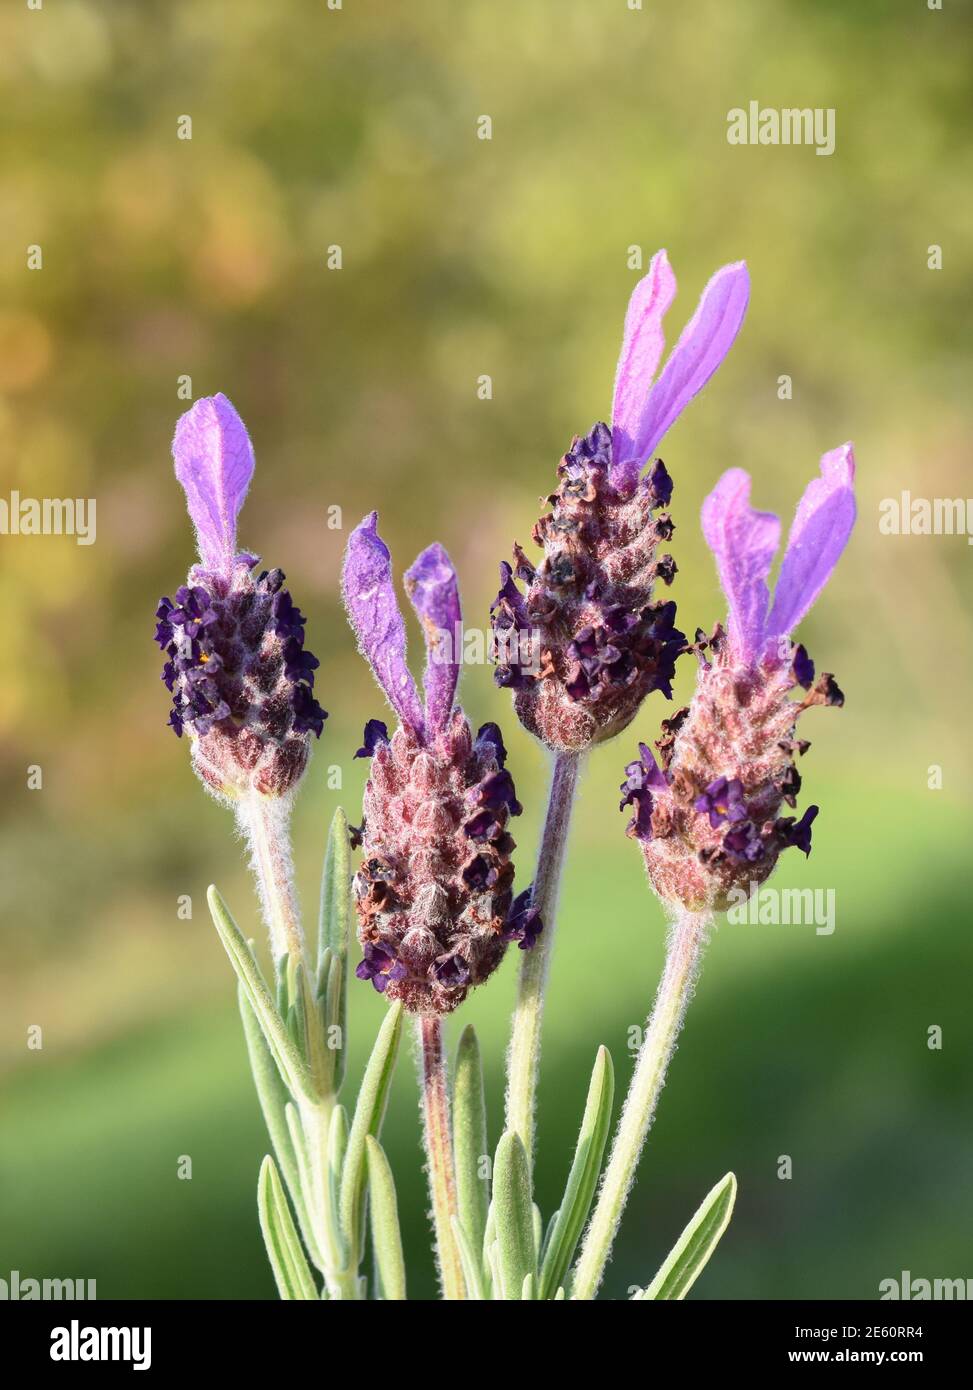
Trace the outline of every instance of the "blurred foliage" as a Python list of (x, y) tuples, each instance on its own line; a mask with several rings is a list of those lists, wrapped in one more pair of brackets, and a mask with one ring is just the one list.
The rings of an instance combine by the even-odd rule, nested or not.
[[(434, 537), (448, 546), (461, 572), (468, 623), (484, 622), (498, 561), (528, 530), (570, 436), (605, 415), (628, 291), (628, 248), (667, 246), (682, 288), (669, 322), (672, 341), (715, 266), (745, 255), (755, 285), (747, 328), (720, 374), (665, 441), (675, 489), (677, 596), (688, 630), (720, 617), (721, 601), (694, 517), (722, 468), (748, 466), (757, 504), (789, 512), (824, 449), (853, 436), (860, 464), (861, 519), (852, 548), (801, 636), (848, 693), (846, 709), (809, 715), (805, 791), (822, 806), (811, 862), (786, 862), (778, 882), (836, 888), (838, 929), (725, 926), (715, 938), (608, 1279), (612, 1297), (647, 1279), (705, 1190), (730, 1166), (741, 1179), (735, 1222), (695, 1292), (702, 1297), (868, 1297), (902, 1268), (941, 1278), (967, 1274), (971, 1143), (968, 880), (970, 597), (963, 537), (881, 537), (877, 503), (906, 489), (931, 498), (969, 494), (973, 195), (968, 10), (862, 0), (703, 0), (627, 9), (623, 0), (416, 0), (409, 7), (345, 0), (345, 6), (53, 0), (1, 13), (0, 495), (97, 497), (98, 542), (0, 536), (0, 600), (5, 617), (0, 693), (3, 1115), (0, 1137), (0, 1271), (97, 1278), (100, 1296), (271, 1296), (253, 1195), (264, 1143), (248, 1079), (229, 970), (205, 914), (204, 885), (217, 879), (242, 921), (257, 918), (229, 818), (194, 785), (184, 748), (168, 732), (150, 615), (192, 561), (191, 536), (166, 453), (184, 373), (198, 395), (225, 389), (250, 426), (259, 463), (240, 538), (287, 571), (323, 665), (319, 686), (331, 716), (296, 816), (303, 900), (313, 905), (335, 766), (354, 817), (364, 772), (350, 760), (364, 715), (382, 711), (339, 609), (336, 580), (346, 528), (376, 505), (400, 571)], [(608, 1043), (624, 1080), (628, 1030), (645, 1015), (662, 958), (663, 922), (613, 804), (623, 765), (665, 712), (655, 704), (626, 739), (594, 757), (581, 800), (553, 974), (541, 1101), (541, 1199), (556, 1204), (597, 1043)], [(387, 1128), (418, 1296), (432, 1291), (411, 1059), (402, 1056)], [(749, 102), (836, 107), (837, 151), (726, 145), (726, 112)], [(463, 691), (470, 717), (502, 719), (522, 800), (520, 873), (527, 882), (547, 774), (484, 669), (469, 669)], [(482, 1031), (496, 1130), (515, 961), (463, 1011)], [(356, 1066), (383, 1005), (363, 985), (353, 1004)], [(44, 1050), (24, 1051), (29, 1024), (43, 1025)], [(43, 767), (43, 791), (25, 790), (27, 765)], [(27, 246), (43, 247), (43, 271), (26, 270)], [(929, 765), (943, 766), (943, 791), (926, 790)], [(479, 115), (492, 115), (493, 141), (475, 138)], [(925, 1047), (930, 1024), (944, 1028), (942, 1052)], [(778, 1155), (793, 1156), (793, 1180), (777, 1180)], [(943, 270), (926, 269), (929, 245), (943, 246)], [(777, 399), (779, 375), (793, 376), (793, 401)], [(193, 1157), (193, 1181), (176, 1180), (181, 1154)], [(326, 529), (332, 505), (343, 508), (345, 532)], [(493, 377), (493, 400), (476, 398), (482, 373)], [(196, 905), (191, 922), (175, 913), (183, 893)]]

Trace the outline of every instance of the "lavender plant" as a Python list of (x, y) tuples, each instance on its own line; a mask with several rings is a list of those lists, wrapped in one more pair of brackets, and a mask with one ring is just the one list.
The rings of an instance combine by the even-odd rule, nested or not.
[[(304, 645), (305, 622), (276, 571), (237, 549), (236, 522), (255, 467), (246, 429), (225, 396), (200, 401), (179, 421), (172, 451), (197, 535), (200, 561), (157, 615), (174, 732), (188, 737), (194, 767), (207, 789), (232, 808), (248, 845), (272, 953), (271, 982), (214, 887), (208, 893), (214, 922), (235, 971), (249, 1059), (272, 1147), (258, 1175), (258, 1218), (282, 1299), (405, 1299), (406, 1278), (393, 1175), (379, 1138), (405, 1014), (414, 1021), (436, 1260), (444, 1299), (591, 1299), (596, 1296), (715, 915), (763, 884), (788, 846), (810, 852), (815, 805), (792, 817), (799, 791), (797, 720), (811, 704), (841, 705), (841, 691), (791, 635), (823, 589), (852, 531), (854, 458), (850, 444), (827, 455), (798, 507), (771, 606), (766, 581), (780, 539), (778, 518), (750, 509), (748, 475), (730, 469), (705, 501), (702, 522), (730, 608), (727, 621), (690, 642), (676, 626), (675, 604), (654, 594), (674, 581), (676, 562), (658, 547), (672, 537), (670, 474), (654, 452), (667, 429), (720, 365), (742, 325), (750, 287), (743, 262), (718, 270), (654, 386), (663, 347), (662, 322), (676, 289), (664, 251), (630, 298), (611, 418), (572, 442), (533, 538), (545, 554), (535, 567), (517, 545), (490, 615), (501, 653), (496, 682), (512, 691), (516, 715), (553, 755), (551, 788), (533, 883), (516, 884), (511, 824), (521, 813), (501, 731), (492, 721), (473, 733), (457, 698), (463, 621), (456, 572), (444, 548), (431, 544), (404, 575), (404, 587), (421, 625), (426, 655), (421, 694), (407, 662), (405, 624), (375, 512), (348, 539), (341, 585), (351, 627), (396, 720), (368, 719), (357, 757), (370, 760), (360, 827), (336, 812), (328, 838), (316, 941), (308, 941), (293, 888), (289, 810), (326, 717), (313, 692), (318, 663)], [(671, 921), (666, 963), (606, 1166), (615, 1085), (609, 1051), (599, 1048), (561, 1204), (547, 1220), (533, 1201), (534, 1119), (541, 1023), (558, 888), (583, 755), (626, 729), (652, 691), (671, 699), (676, 660), (694, 652), (699, 666), (692, 703), (662, 722), (661, 737), (627, 766), (622, 801), (653, 887)], [(479, 1046), (472, 1027), (462, 1033), (450, 1079), (442, 1021), (494, 974), (512, 943), (523, 955), (507, 1064), (506, 1126), (485, 1177), (488, 1128)], [(709, 1192), (641, 1299), (683, 1299), (711, 1255), (732, 1215), (737, 1182), (730, 1172)], [(362, 952), (354, 975), (389, 1002), (354, 1102), (344, 1100), (351, 916)], [(362, 1272), (371, 1231), (370, 1277)]]

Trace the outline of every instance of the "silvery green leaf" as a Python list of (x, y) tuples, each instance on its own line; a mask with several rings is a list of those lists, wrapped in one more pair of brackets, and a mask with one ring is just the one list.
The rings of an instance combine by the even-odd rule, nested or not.
[(553, 1301), (565, 1301), (565, 1290), (563, 1286), (558, 1288), (557, 1292), (555, 1293)]
[(266, 1156), (261, 1167), (258, 1183), (258, 1210), (260, 1225), (280, 1297), (286, 1300), (318, 1300), (318, 1291), (304, 1255), (290, 1212), (277, 1169), (272, 1159)]
[(475, 1301), (484, 1301), (487, 1296), (484, 1284), (481, 1264), (458, 1218), (454, 1215), (451, 1219), (452, 1230), (460, 1257), (468, 1299)]
[(487, 1153), (487, 1126), (483, 1078), (478, 1042), (473, 1028), (469, 1025), (461, 1036), (457, 1051), (453, 1092), (452, 1121), (458, 1216), (469, 1245), (479, 1255), (483, 1248), (489, 1205), (488, 1181), (480, 1174)]
[(365, 1141), (367, 1159), (369, 1194), (369, 1209), (379, 1298), (386, 1301), (401, 1301), (406, 1299), (406, 1277), (393, 1175), (386, 1156), (379, 1142), (369, 1133)]
[(707, 1195), (688, 1224), (652, 1282), (647, 1288), (634, 1296), (634, 1300), (683, 1300), (712, 1255), (731, 1218), (737, 1190), (735, 1175), (731, 1172), (718, 1182)]
[(544, 1242), (543, 1221), (543, 1217), (539, 1207), (534, 1202), (533, 1207), (533, 1234), (535, 1253), (535, 1261), (539, 1267), (542, 1247)]
[(523, 1282), (521, 1296), (522, 1301), (533, 1301), (535, 1297), (536, 1274), (532, 1272), (526, 1275)]
[(539, 1298), (548, 1300), (564, 1281), (589, 1212), (597, 1186), (610, 1124), (614, 1086), (612, 1061), (607, 1049), (602, 1046), (598, 1051), (592, 1074), (574, 1158), (559, 1210), (548, 1234), (540, 1279)]
[(508, 1301), (520, 1301), (526, 1277), (536, 1274), (536, 1262), (530, 1165), (523, 1142), (515, 1131), (506, 1131), (497, 1148), (494, 1166), (493, 1201), (498, 1250), (498, 1263), (504, 1298)]
[(348, 1249), (353, 1252), (359, 1249), (362, 1226), (362, 1213), (365, 1191), (365, 1138), (369, 1133), (378, 1138), (383, 1120), (401, 1029), (402, 1009), (397, 1001), (389, 1009), (379, 1031), (363, 1077), (348, 1138), (347, 1149), (343, 1163), (339, 1199), (340, 1224)]
[(304, 1241), (316, 1264), (321, 1267), (320, 1253), (316, 1248), (305, 1204), (297, 1157), (287, 1117), (289, 1096), (242, 986), (238, 984), (238, 999), (251, 1068), (262, 1112), (272, 1143), (276, 1159), (297, 1214)]
[[(335, 813), (330, 827), (322, 877), (318, 941), (318, 989), (321, 994), (327, 987), (329, 1019), (340, 1029), (341, 1048), (333, 1050), (335, 1094), (340, 1090), (344, 1074), (346, 1030), (347, 968), (351, 927), (350, 866), (350, 845), (347, 818), (340, 807)], [(325, 952), (330, 952), (330, 962), (326, 964)]]
[(293, 1095), (301, 1094), (311, 1101), (315, 1099), (313, 1085), (306, 1066), (289, 1035), (247, 942), (235, 924), (224, 901), (214, 886), (209, 887), (207, 897), (214, 924), (285, 1083)]
[(318, 1007), (328, 1093), (334, 1096), (339, 1092), (344, 1074), (345, 1043), (344, 1034), (344, 992), (343, 963), (327, 946), (320, 957)]

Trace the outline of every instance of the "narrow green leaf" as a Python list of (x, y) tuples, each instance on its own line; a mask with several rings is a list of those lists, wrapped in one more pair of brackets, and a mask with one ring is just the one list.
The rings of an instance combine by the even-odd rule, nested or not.
[(342, 1168), (339, 1202), (340, 1225), (348, 1248), (354, 1256), (360, 1245), (362, 1211), (365, 1192), (365, 1139), (368, 1134), (379, 1136), (384, 1115), (401, 1029), (402, 1012), (400, 1003), (396, 1002), (389, 1009), (381, 1026), (364, 1074), (348, 1138), (347, 1149)]
[(319, 1295), (294, 1225), (276, 1166), (268, 1155), (261, 1166), (258, 1183), (258, 1212), (261, 1229), (280, 1297), (286, 1300), (317, 1300)]
[(530, 1164), (522, 1141), (517, 1133), (511, 1130), (503, 1134), (497, 1149), (494, 1166), (493, 1199), (498, 1248), (498, 1262), (504, 1297), (508, 1302), (521, 1300), (525, 1278), (536, 1273), (536, 1262)]
[(549, 1300), (565, 1278), (587, 1218), (597, 1186), (610, 1124), (614, 1087), (613, 1067), (609, 1051), (603, 1045), (598, 1051), (593, 1069), (574, 1158), (559, 1210), (548, 1234), (540, 1279), (539, 1298)]
[(709, 1260), (730, 1221), (736, 1197), (737, 1185), (735, 1176), (731, 1171), (714, 1186), (704, 1199), (648, 1288), (635, 1295), (635, 1300), (683, 1300)]
[(481, 1174), (484, 1157), (488, 1155), (486, 1109), (480, 1052), (474, 1028), (467, 1026), (460, 1039), (456, 1059), (452, 1109), (454, 1158), (456, 1174), (457, 1208), (459, 1219), (472, 1250), (478, 1254), (483, 1248), (489, 1205), (489, 1184)]
[(523, 1282), (521, 1296), (522, 1301), (533, 1301), (535, 1297), (536, 1274), (532, 1272), (526, 1275)]
[(483, 1301), (488, 1297), (484, 1286), (482, 1266), (457, 1216), (453, 1215), (451, 1219), (451, 1225), (461, 1260), (468, 1299), (475, 1301)]
[[(341, 1049), (334, 1049), (335, 1074), (334, 1081), (335, 1095), (340, 1090), (345, 1071), (347, 1012), (347, 950), (352, 932), (352, 895), (349, 890), (352, 879), (352, 850), (347, 832), (347, 817), (339, 805), (328, 833), (328, 847), (324, 853), (324, 870), (321, 874), (321, 909), (318, 918), (318, 993), (328, 995), (328, 1013), (341, 1030)], [(325, 951), (338, 963), (338, 970), (327, 962)]]
[(285, 1083), (293, 1095), (301, 1094), (311, 1101), (315, 1100), (313, 1085), (303, 1060), (294, 1045), (249, 947), (234, 921), (223, 899), (214, 886), (209, 887), (207, 897), (214, 924)]
[(254, 1083), (277, 1163), (296, 1211), (303, 1239), (316, 1264), (321, 1268), (321, 1258), (316, 1246), (306, 1208), (298, 1161), (287, 1117), (289, 1095), (242, 986), (238, 983), (238, 1000)]
[(369, 1207), (379, 1298), (386, 1301), (402, 1301), (406, 1299), (406, 1278), (394, 1180), (387, 1158), (379, 1142), (370, 1133), (365, 1140), (367, 1159), (369, 1191)]
[(345, 963), (327, 946), (321, 957), (318, 1004), (323, 1040), (326, 1051), (329, 1090), (334, 1095), (338, 1095), (344, 1078), (346, 1054), (344, 989), (346, 985), (344, 977)]

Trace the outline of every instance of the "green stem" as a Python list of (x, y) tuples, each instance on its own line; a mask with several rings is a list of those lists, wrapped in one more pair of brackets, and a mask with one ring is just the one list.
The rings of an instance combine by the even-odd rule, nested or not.
[(675, 922), (670, 933), (665, 966), (617, 1130), (611, 1155), (573, 1277), (572, 1298), (587, 1300), (595, 1298), (614, 1241), (643, 1146), (665, 1078), (666, 1072), (694, 987), (712, 916), (707, 913), (684, 912)]
[(573, 805), (581, 767), (582, 754), (563, 752), (555, 755), (546, 817), (540, 845), (531, 901), (540, 913), (543, 928), (533, 949), (523, 954), (507, 1064), (506, 1128), (519, 1134), (529, 1157), (533, 1148), (535, 1098), (539, 1068), (544, 995), (554, 939), (558, 888), (564, 861)]
[(452, 1220), (457, 1214), (456, 1184), (450, 1122), (448, 1091), (441, 1019), (437, 1017), (419, 1017), (417, 1021), (420, 1062), (424, 1135), (440, 1283), (446, 1300), (464, 1300), (466, 1294), (461, 1262), (452, 1227)]

